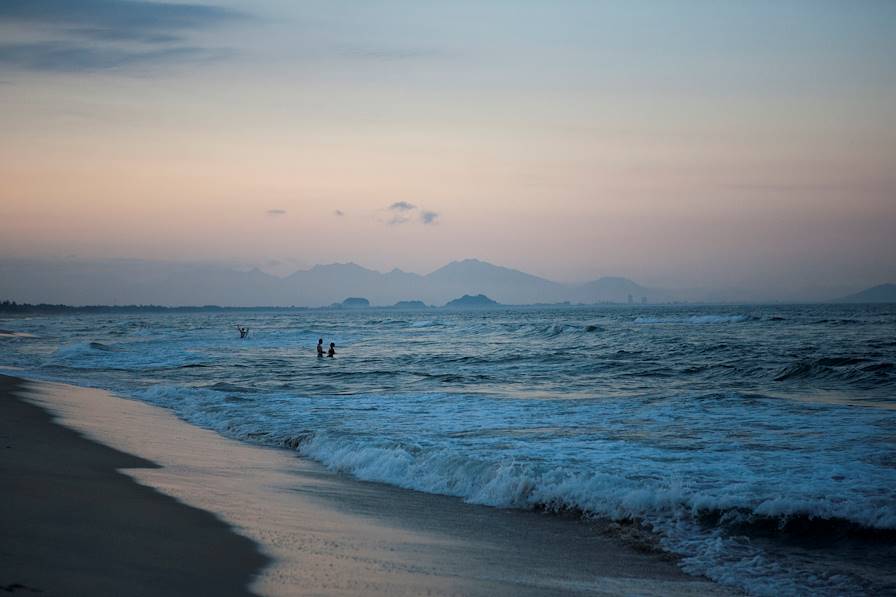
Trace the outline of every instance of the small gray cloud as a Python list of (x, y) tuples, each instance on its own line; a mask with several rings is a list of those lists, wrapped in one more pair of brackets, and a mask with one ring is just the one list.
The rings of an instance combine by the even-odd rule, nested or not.
[(284, 215), (288, 212), (287, 211), (283, 209), (269, 209), (266, 213), (270, 216), (276, 217)]
[(385, 211), (391, 213), (391, 217), (384, 221), (389, 225), (400, 225), (415, 221), (427, 225), (436, 224), (439, 217), (438, 213), (405, 201), (398, 201), (388, 206)]
[(345, 216), (345, 212), (339, 209), (337, 209), (333, 211), (333, 214), (338, 217), (342, 217)]
[(399, 201), (389, 205), (388, 209), (392, 211), (404, 212), (409, 211), (416, 209), (415, 205), (405, 201)]

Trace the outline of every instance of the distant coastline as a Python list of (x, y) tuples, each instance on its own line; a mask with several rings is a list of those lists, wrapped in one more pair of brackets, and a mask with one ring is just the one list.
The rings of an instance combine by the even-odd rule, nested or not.
[[(92, 305), (40, 304), (18, 303), (11, 301), (1, 301), (0, 306), (1, 315), (108, 313), (130, 314), (145, 313), (255, 312), (335, 311), (347, 309), (339, 304), (319, 307), (293, 306), (231, 306), (209, 305), (184, 306), (146, 305)], [(618, 308), (654, 308), (711, 305), (712, 306), (760, 305), (841, 304), (845, 301), (825, 301), (809, 303), (791, 302), (733, 302), (719, 303), (697, 302), (674, 302), (645, 305), (607, 301), (592, 303), (552, 303), (508, 304), (496, 303), (475, 306), (457, 305), (428, 305), (424, 306), (376, 305), (351, 309), (351, 310), (396, 311), (488, 310), (541, 309), (578, 309), (599, 307)], [(893, 302), (878, 302), (870, 301), (864, 303), (854, 302), (850, 304), (888, 304)]]

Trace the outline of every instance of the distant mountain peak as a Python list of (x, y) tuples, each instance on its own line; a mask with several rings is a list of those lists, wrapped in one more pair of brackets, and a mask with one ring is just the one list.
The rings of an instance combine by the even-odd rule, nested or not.
[(885, 283), (872, 287), (868, 288), (854, 294), (839, 299), (835, 302), (864, 303), (896, 303), (896, 284), (892, 283)]

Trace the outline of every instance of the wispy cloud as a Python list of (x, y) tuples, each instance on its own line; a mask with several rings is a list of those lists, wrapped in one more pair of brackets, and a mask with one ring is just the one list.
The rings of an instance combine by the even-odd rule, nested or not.
[(338, 217), (342, 217), (346, 215), (345, 212), (339, 209), (337, 209), (333, 211), (333, 214)]
[(426, 225), (435, 224), (439, 217), (439, 213), (432, 211), (424, 211), (426, 210), (420, 212), (420, 219), (422, 223)]
[(284, 215), (288, 212), (287, 211), (283, 209), (269, 209), (266, 213), (270, 216), (276, 217)]
[(22, 69), (55, 72), (75, 72), (113, 69), (134, 65), (170, 62), (188, 59), (192, 60), (215, 57), (216, 53), (207, 49), (189, 46), (179, 46), (155, 49), (129, 49), (105, 47), (93, 47), (86, 45), (52, 41), (21, 44), (0, 44), (0, 63)]
[(391, 204), (388, 208), (389, 210), (394, 211), (403, 212), (410, 211), (416, 209), (415, 205), (405, 201), (399, 201)]
[(390, 62), (436, 58), (442, 55), (443, 53), (432, 48), (422, 47), (418, 47), (356, 46), (343, 45), (337, 49), (338, 53), (345, 57), (353, 59)]
[(213, 58), (227, 54), (221, 50), (197, 45), (187, 41), (190, 33), (212, 26), (247, 18), (244, 14), (225, 8), (201, 4), (180, 4), (150, 1), (116, 0), (3, 0), (0, 4), (0, 22), (15, 25), (19, 31), (29, 33), (33, 41), (0, 44), (0, 64), (21, 69), (62, 72), (94, 71), (119, 68), (132, 65)]

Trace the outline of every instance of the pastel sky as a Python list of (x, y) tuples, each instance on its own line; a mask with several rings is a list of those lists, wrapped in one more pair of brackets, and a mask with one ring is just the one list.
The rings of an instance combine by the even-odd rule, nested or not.
[(476, 257), (563, 281), (622, 274), (649, 285), (716, 287), (754, 285), (812, 288), (859, 287), (896, 279), (896, 1), (674, 1), (277, 1), (177, 4), (123, 0), (4, 0), (0, 5), (0, 257), (136, 258), (236, 263), (282, 273), (317, 263), (352, 261), (383, 271), (395, 267), (425, 273), (453, 259)]

